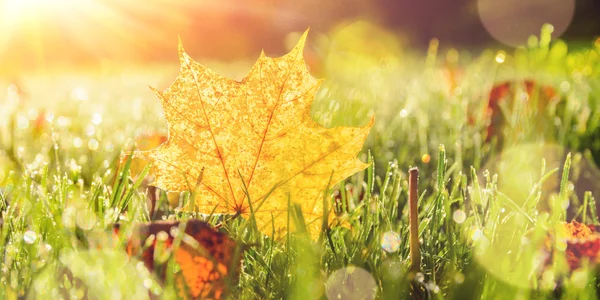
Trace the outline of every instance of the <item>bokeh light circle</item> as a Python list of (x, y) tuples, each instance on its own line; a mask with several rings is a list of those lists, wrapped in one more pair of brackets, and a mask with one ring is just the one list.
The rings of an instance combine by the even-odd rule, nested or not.
[(382, 235), (381, 244), (383, 250), (389, 253), (395, 252), (399, 249), (401, 241), (400, 235), (397, 233), (393, 231), (390, 231), (386, 232)]
[(342, 299), (349, 300), (368, 300), (375, 299), (377, 292), (377, 285), (375, 280), (369, 272), (361, 268), (353, 266), (348, 266), (334, 272), (328, 279), (326, 283), (326, 291), (327, 299), (332, 300)]
[(525, 46), (529, 37), (532, 35), (538, 36), (543, 25), (546, 23), (552, 24), (554, 28), (552, 36), (555, 39), (565, 32), (572, 20), (575, 8), (575, 0), (478, 0), (478, 13), (481, 21), (488, 32), (497, 40), (507, 45), (515, 47), (520, 46)]
[[(552, 262), (560, 255), (565, 255), (566, 244), (550, 238), (566, 216), (567, 222), (574, 218), (580, 206), (570, 205), (559, 196), (562, 171), (568, 153), (571, 152), (571, 164), (566, 194), (571, 197), (577, 197), (581, 203), (585, 190), (600, 191), (600, 171), (586, 156), (556, 144), (531, 143), (510, 146), (488, 161), (480, 171), (479, 179), (480, 191), (471, 185), (471, 205), (478, 207), (487, 207), (487, 211), (490, 215), (488, 222), (465, 227), (465, 235), (474, 246), (473, 254), (479, 264), (495, 277), (511, 285), (523, 288), (533, 288), (537, 286), (541, 289), (552, 288), (553, 284), (543, 284), (545, 272), (552, 271)], [(486, 182), (486, 177), (492, 179), (497, 178), (497, 185), (491, 190)], [(555, 249), (552, 253), (548, 247)]]

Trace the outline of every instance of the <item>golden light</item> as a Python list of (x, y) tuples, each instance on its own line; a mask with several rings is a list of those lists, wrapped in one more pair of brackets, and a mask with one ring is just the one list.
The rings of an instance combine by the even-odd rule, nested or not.
[(57, 17), (66, 13), (76, 11), (90, 4), (93, 0), (4, 0), (2, 9), (3, 13), (3, 22), (14, 25), (22, 23), (26, 23), (38, 18)]
[[(17, 71), (28, 64), (42, 69), (67, 61), (74, 63), (95, 58), (100, 60), (122, 55), (130, 56), (152, 50), (150, 44), (158, 39), (165, 38), (163, 32), (169, 28), (157, 27), (147, 21), (157, 17), (166, 18), (171, 16), (163, 12), (167, 6), (163, 0), (155, 0), (148, 2), (137, 0), (107, 1), (91, 0), (0, 0), (0, 26), (3, 30), (0, 40), (0, 55), (6, 63), (0, 68), (0, 72), (12, 69)], [(145, 18), (139, 16), (150, 16)]]

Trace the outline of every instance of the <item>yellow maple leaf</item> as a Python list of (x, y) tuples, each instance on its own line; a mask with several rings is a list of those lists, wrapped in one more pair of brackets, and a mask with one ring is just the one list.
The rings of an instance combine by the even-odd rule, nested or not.
[(140, 151), (135, 154), (152, 162), (156, 178), (153, 184), (168, 191), (183, 191), (195, 189), (195, 203), (187, 208), (203, 213), (238, 214), (246, 218), (251, 214), (250, 200), (259, 229), (268, 234), (274, 229), (278, 235), (287, 231), (288, 217), (288, 199), (301, 207), (308, 229), (313, 237), (319, 233), (323, 215), (323, 193), (328, 187), (368, 166), (357, 158), (374, 120), (362, 127), (344, 127), (326, 128), (316, 123), (310, 116), (310, 109), (316, 92), (322, 81), (311, 77), (302, 55), (307, 33), (306, 31), (296, 46), (287, 55), (277, 58), (268, 58), (263, 53), (245, 78), (240, 82), (219, 75), (191, 59), (184, 51), (180, 43), (179, 52), (181, 67), (180, 72), (174, 83), (164, 92), (155, 91), (162, 104), (168, 127), (168, 141), (160, 146), (149, 151)]

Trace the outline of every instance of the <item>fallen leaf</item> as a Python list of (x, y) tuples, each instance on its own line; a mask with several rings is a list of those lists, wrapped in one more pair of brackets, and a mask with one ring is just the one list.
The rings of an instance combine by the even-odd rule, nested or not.
[[(227, 292), (228, 284), (233, 284), (237, 281), (241, 265), (241, 255), (245, 247), (238, 244), (224, 233), (217, 231), (205, 222), (191, 219), (186, 222), (184, 231), (185, 235), (179, 238), (180, 244), (175, 247), (175, 241), (179, 231), (180, 221), (160, 221), (149, 223), (137, 224), (127, 244), (127, 253), (131, 256), (139, 256), (149, 270), (154, 271), (160, 280), (164, 281), (166, 277), (166, 265), (156, 266), (155, 262), (173, 255), (174, 260), (181, 270), (175, 274), (174, 278), (179, 296), (185, 299), (221, 299)], [(115, 233), (119, 232), (118, 224), (114, 229)]]
[[(545, 134), (549, 140), (551, 136), (547, 134), (548, 128), (548, 124), (552, 124), (546, 115), (545, 111), (549, 105), (555, 104), (560, 101), (560, 96), (552, 87), (539, 84), (532, 80), (525, 80), (523, 81), (508, 81), (497, 84), (493, 87), (489, 94), (488, 104), (486, 110), (486, 115), (489, 119), (489, 124), (486, 129), (487, 133), (486, 138), (486, 142), (490, 142), (493, 137), (498, 138), (498, 146), (502, 146), (504, 140), (502, 131), (510, 122), (506, 117), (513, 113), (520, 113), (522, 117), (528, 117), (529, 122), (537, 126), (530, 128), (534, 136)], [(516, 100), (520, 100), (524, 102), (522, 111), (512, 112)], [(502, 109), (501, 105), (505, 105), (505, 110)], [(535, 104), (532, 99), (535, 99)]]
[(302, 55), (307, 31), (289, 54), (278, 58), (269, 58), (262, 54), (247, 76), (240, 82), (219, 75), (194, 61), (179, 47), (181, 66), (180, 72), (173, 85), (164, 92), (154, 91), (162, 104), (169, 132), (167, 142), (152, 150), (136, 152), (136, 155), (152, 162), (156, 179), (153, 184), (165, 190), (178, 192), (194, 190), (196, 198), (186, 209), (203, 213), (232, 214), (250, 217), (252, 208), (258, 228), (269, 235), (274, 230), (278, 238), (288, 230), (288, 206), (290, 202), (300, 206), (312, 237), (319, 233), (324, 212), (323, 193), (328, 187), (368, 166), (357, 158), (374, 120), (361, 127), (343, 127), (327, 128), (316, 123), (309, 115), (314, 96), (322, 81), (311, 77)]
[(544, 265), (546, 268), (551, 267), (556, 264), (557, 257), (565, 259), (568, 267), (568, 272), (572, 272), (584, 266), (595, 268), (600, 261), (600, 234), (594, 225), (581, 223), (573, 219), (571, 222), (561, 223), (547, 232), (542, 245), (542, 251), (544, 259)]
[(598, 264), (600, 261), (600, 235), (596, 230), (595, 225), (586, 225), (573, 220), (574, 221), (564, 224), (567, 234), (566, 238), (567, 246), (565, 253), (570, 270), (572, 271), (582, 266), (584, 261), (586, 261), (592, 266)]

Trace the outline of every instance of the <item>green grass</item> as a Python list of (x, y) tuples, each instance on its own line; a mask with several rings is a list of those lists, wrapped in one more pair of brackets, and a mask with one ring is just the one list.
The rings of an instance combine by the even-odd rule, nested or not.
[[(300, 232), (290, 234), (284, 241), (274, 241), (243, 220), (223, 223), (220, 229), (241, 242), (252, 245), (243, 255), (244, 262), (238, 283), (229, 287), (232, 299), (325, 299), (329, 293), (338, 293), (345, 299), (359, 299), (375, 291), (379, 299), (403, 299), (408, 297), (469, 299), (476, 298), (532, 298), (597, 299), (600, 286), (595, 267), (567, 272), (558, 237), (551, 242), (557, 252), (552, 262), (544, 265), (542, 245), (547, 233), (571, 216), (598, 225), (594, 196), (576, 184), (584, 162), (600, 162), (600, 49), (591, 46), (569, 53), (564, 42), (550, 42), (546, 31), (535, 45), (508, 53), (487, 50), (477, 54), (452, 49), (441, 51), (434, 42), (427, 56), (383, 50), (374, 54), (347, 41), (343, 52), (327, 52), (323, 71), (328, 79), (318, 93), (313, 109), (314, 119), (327, 126), (364, 124), (373, 113), (377, 119), (360, 158), (374, 164), (324, 193), (328, 202), (334, 189), (352, 185), (352, 193), (341, 193), (349, 208), (314, 242)], [(31, 90), (28, 103), (10, 110), (4, 105), (0, 134), (0, 252), (0, 298), (35, 297), (44, 298), (144, 298), (152, 294), (171, 299), (175, 292), (172, 284), (160, 285), (138, 260), (127, 258), (122, 241), (112, 240), (112, 225), (119, 221), (125, 233), (134, 223), (160, 219), (188, 219), (195, 215), (169, 206), (165, 192), (159, 194), (158, 213), (150, 217), (143, 181), (130, 179), (127, 166), (118, 168), (120, 153), (130, 151), (135, 136), (143, 132), (166, 131), (157, 102), (145, 86), (169, 80), (141, 72), (136, 76), (98, 76), (87, 82), (79, 77), (56, 76), (57, 84), (47, 86), (48, 78), (22, 78)], [(496, 81), (530, 78), (555, 88), (563, 99), (564, 107), (536, 112), (553, 118), (555, 133), (551, 139), (514, 134), (533, 125), (530, 117), (512, 114), (504, 132), (506, 151), (518, 154), (503, 162), (493, 140), (486, 143), (484, 118), (480, 115), (487, 103), (487, 93)], [(408, 198), (407, 173), (410, 166), (420, 167), (419, 234), (422, 255), (421, 274), (409, 273)], [(397, 251), (386, 252), (382, 247), (382, 236), (390, 231), (399, 236)], [(461, 77), (450, 90), (443, 75), (448, 66), (461, 71)], [(342, 289), (340, 268), (359, 283), (355, 292)], [(42, 108), (53, 113), (40, 129), (35, 126), (34, 118)], [(80, 101), (78, 92), (69, 97), (70, 90), (85, 85), (88, 100)], [(241, 75), (237, 65), (226, 72)], [(538, 145), (540, 153), (521, 146)], [(292, 210), (290, 222), (301, 222)], [(470, 111), (476, 115), (474, 123), (469, 123)], [(169, 79), (174, 70), (162, 69)], [(543, 186), (553, 181), (559, 182), (549, 189)], [(181, 203), (189, 200), (189, 194), (182, 194)], [(219, 220), (216, 216), (207, 220), (215, 225)], [(568, 199), (571, 204), (567, 212), (564, 204)]]

